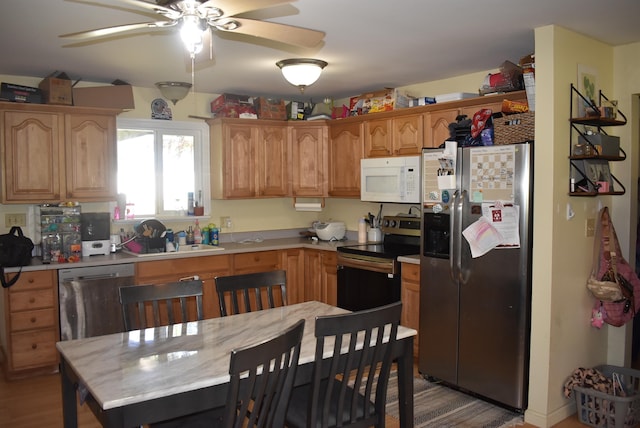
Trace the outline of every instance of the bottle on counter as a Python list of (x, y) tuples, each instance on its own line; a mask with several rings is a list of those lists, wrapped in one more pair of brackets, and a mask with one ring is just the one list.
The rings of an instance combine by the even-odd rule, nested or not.
[(194, 244), (201, 244), (202, 242), (202, 235), (198, 219), (196, 219), (195, 222), (195, 227), (193, 232), (194, 234)]
[(194, 232), (192, 226), (189, 226), (189, 227), (186, 233), (186, 244), (188, 245), (192, 245), (195, 243), (194, 236)]
[(218, 246), (219, 244), (219, 231), (215, 224), (210, 224), (209, 226), (210, 240), (211, 245)]
[(202, 244), (209, 245), (210, 243), (210, 232), (208, 227), (204, 227), (202, 230)]
[(364, 218), (360, 218), (358, 224), (358, 243), (366, 243), (367, 241), (367, 225)]

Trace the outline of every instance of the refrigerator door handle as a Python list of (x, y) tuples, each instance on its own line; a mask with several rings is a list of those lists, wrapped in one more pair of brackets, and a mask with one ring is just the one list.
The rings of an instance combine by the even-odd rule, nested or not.
[(453, 281), (457, 283), (459, 281), (461, 273), (461, 244), (462, 210), (463, 201), (466, 191), (462, 191), (456, 190), (453, 197), (451, 215), (450, 251), (450, 274)]
[(456, 236), (457, 241), (456, 252), (457, 273), (459, 284), (466, 284), (469, 278), (468, 269), (463, 270), (462, 254), (463, 240), (464, 238), (462, 234), (463, 224), (463, 214), (465, 211), (465, 206), (467, 195), (467, 190), (462, 190), (459, 198), (459, 202), (456, 208), (458, 210), (457, 215), (458, 222), (457, 223), (458, 230)]

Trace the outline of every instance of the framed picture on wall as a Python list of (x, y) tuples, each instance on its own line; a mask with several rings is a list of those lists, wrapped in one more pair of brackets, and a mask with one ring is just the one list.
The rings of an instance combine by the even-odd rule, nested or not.
[[(597, 105), (598, 101), (599, 90), (597, 70), (595, 68), (580, 64), (577, 65), (577, 87), (579, 92), (588, 100), (593, 100)], [(578, 108), (578, 117), (586, 117), (586, 108), (590, 105), (584, 100), (577, 95), (576, 104)]]

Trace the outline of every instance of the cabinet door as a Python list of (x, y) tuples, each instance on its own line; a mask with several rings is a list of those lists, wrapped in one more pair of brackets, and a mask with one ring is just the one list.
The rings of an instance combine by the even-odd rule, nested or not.
[(329, 195), (340, 197), (360, 197), (360, 160), (364, 157), (363, 126), (361, 122), (352, 122), (340, 123), (340, 121), (335, 121), (339, 123), (330, 124), (329, 171), (330, 171), (329, 182)]
[(327, 251), (322, 251), (322, 263), (323, 267), (322, 274), (323, 300), (326, 303), (330, 305), (337, 306), (337, 255), (335, 252)]
[(224, 198), (250, 198), (256, 196), (255, 155), (255, 143), (258, 138), (258, 126), (254, 125), (240, 124), (231, 123), (223, 125), (223, 150), (225, 158), (223, 175), (224, 189)]
[[(419, 316), (420, 288), (420, 266), (409, 263), (403, 263), (401, 270), (401, 300), (403, 304), (401, 318), (401, 324), (416, 330), (419, 330)], [(418, 335), (414, 339), (414, 356), (417, 357), (419, 348)]]
[(304, 293), (305, 301), (323, 301), (322, 288), (322, 263), (321, 252), (318, 250), (313, 250), (305, 249), (304, 254), (305, 277), (304, 286)]
[(299, 248), (282, 250), (282, 267), (286, 270), (287, 284), (287, 296), (288, 304), (293, 304), (305, 302), (304, 287), (305, 282), (304, 271), (304, 250)]
[(256, 173), (258, 177), (258, 196), (271, 197), (283, 197), (289, 195), (289, 171), (287, 157), (287, 129), (286, 124), (280, 125), (275, 125), (263, 126), (259, 129), (257, 143), (257, 152)]
[(3, 163), (3, 178), (2, 201), (11, 203), (22, 202), (33, 202), (60, 201), (65, 190), (60, 178), (62, 169), (63, 155), (61, 151), (64, 134), (64, 122), (63, 115), (58, 113), (40, 113), (13, 111), (3, 111), (1, 120), (3, 127), (2, 137)]
[(403, 156), (410, 155), (420, 155), (422, 151), (424, 140), (423, 124), (424, 120), (422, 114), (417, 115), (409, 115), (396, 117), (392, 121), (392, 125), (393, 155)]
[(392, 127), (392, 123), (391, 119), (373, 119), (364, 121), (364, 133), (365, 137), (364, 142), (364, 154), (366, 158), (375, 157), (387, 157), (393, 155)]
[(456, 121), (456, 117), (460, 114), (460, 109), (450, 109), (448, 110), (435, 111), (425, 114), (425, 132), (424, 147), (429, 148), (437, 148), (445, 141), (450, 138), (449, 128), (449, 124)]
[(291, 134), (290, 155), (290, 166), (292, 177), (292, 186), (291, 195), (295, 197), (322, 197), (327, 196), (327, 181), (326, 177), (327, 165), (327, 136), (326, 125), (302, 125), (293, 124), (290, 129)]
[(117, 157), (116, 124), (115, 116), (111, 115), (77, 114), (67, 114), (65, 121), (65, 141), (66, 197), (74, 200), (93, 201), (115, 200), (117, 191)]

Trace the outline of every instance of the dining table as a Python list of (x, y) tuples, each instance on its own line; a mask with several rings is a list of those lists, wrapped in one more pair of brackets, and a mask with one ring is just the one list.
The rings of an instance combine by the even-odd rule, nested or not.
[[(315, 356), (315, 319), (320, 316), (343, 314), (350, 311), (316, 301), (311, 301), (279, 307), (223, 317), (60, 342), (56, 343), (61, 359), (61, 378), (64, 428), (76, 428), (78, 405), (88, 405), (103, 427), (134, 427), (170, 419), (225, 405), (229, 381), (229, 363), (232, 350), (252, 345), (279, 335), (300, 319), (306, 319), (296, 376), (296, 384), (309, 383)], [(393, 352), (397, 365), (399, 412), (400, 427), (413, 427), (413, 341), (417, 331), (400, 325)]]

